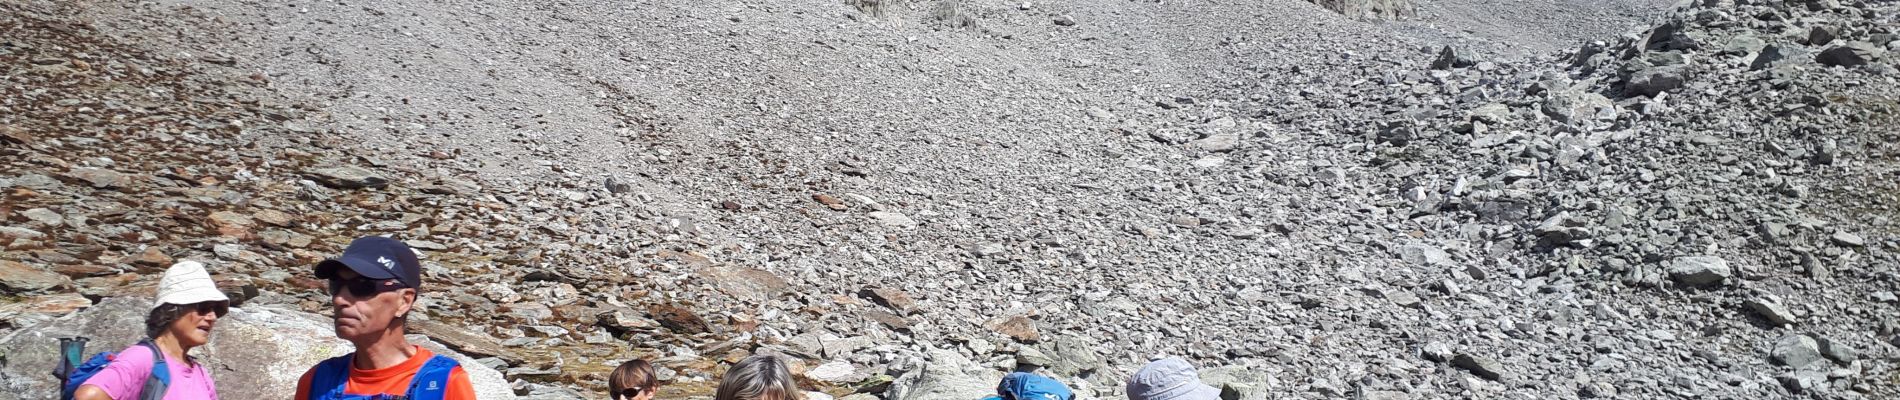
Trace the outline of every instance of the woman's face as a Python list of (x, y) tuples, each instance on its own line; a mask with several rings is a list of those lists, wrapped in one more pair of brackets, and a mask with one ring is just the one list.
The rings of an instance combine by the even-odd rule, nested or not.
[(179, 344), (183, 348), (188, 349), (208, 343), (212, 329), (219, 318), (228, 311), (228, 302), (205, 302), (185, 306), (183, 311), (178, 318), (171, 323), (167, 331)]

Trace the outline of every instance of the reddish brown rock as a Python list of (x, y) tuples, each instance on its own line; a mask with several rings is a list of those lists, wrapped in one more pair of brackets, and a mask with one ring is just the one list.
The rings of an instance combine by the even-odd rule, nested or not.
[(992, 330), (1005, 335), (1020, 342), (1030, 343), (1040, 341), (1040, 335), (1033, 320), (1025, 316), (1015, 316), (991, 322), (988, 326)]
[(43, 268), (8, 260), (0, 260), (0, 292), (17, 295), (43, 292), (69, 286), (72, 281), (66, 276), (58, 274)]
[(287, 227), (292, 223), (293, 217), (289, 214), (281, 211), (266, 209), (255, 212), (250, 216), (258, 222), (280, 227)]
[(144, 267), (163, 268), (167, 267), (173, 263), (175, 259), (161, 251), (157, 246), (152, 247), (148, 247), (135, 258), (131, 261), (135, 264)]
[(888, 312), (872, 309), (867, 310), (862, 310), (858, 313), (861, 317), (875, 321), (895, 331), (908, 331), (911, 326), (910, 322), (905, 318)]
[(903, 315), (914, 314), (917, 310), (916, 302), (904, 290), (876, 287), (872, 287), (861, 290), (859, 295), (879, 304), (892, 309)]
[(695, 314), (689, 309), (673, 305), (662, 304), (652, 306), (648, 308), (649, 317), (658, 322), (664, 327), (676, 333), (688, 335), (711, 332), (710, 327), (705, 320)]
[(219, 211), (211, 214), (209, 218), (219, 234), (223, 236), (243, 240), (257, 237), (252, 230), (256, 223), (247, 215), (228, 211)]

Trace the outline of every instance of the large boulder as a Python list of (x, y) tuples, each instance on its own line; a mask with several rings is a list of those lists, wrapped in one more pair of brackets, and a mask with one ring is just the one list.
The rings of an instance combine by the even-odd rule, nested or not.
[(992, 395), (996, 384), (1004, 374), (1000, 371), (985, 368), (969, 360), (953, 350), (934, 349), (928, 353), (929, 360), (926, 364), (897, 378), (890, 387), (887, 398), (894, 400), (966, 399), (976, 399)]
[[(353, 351), (352, 345), (337, 338), (327, 317), (269, 306), (231, 308), (231, 313), (218, 321), (210, 343), (191, 352), (210, 367), (221, 398), (236, 399), (286, 398), (293, 394), (298, 378), (319, 361)], [(107, 298), (92, 307), (37, 325), (23, 328), (0, 339), (0, 400), (56, 398), (56, 383), (50, 373), (57, 361), (58, 337), (86, 336), (92, 340), (85, 352), (120, 351), (143, 336), (143, 321), (151, 306), (150, 299), (137, 297)], [(457, 359), (473, 381), (480, 399), (515, 399), (514, 394), (500, 373), (417, 335), (412, 335), (411, 340), (438, 353)]]

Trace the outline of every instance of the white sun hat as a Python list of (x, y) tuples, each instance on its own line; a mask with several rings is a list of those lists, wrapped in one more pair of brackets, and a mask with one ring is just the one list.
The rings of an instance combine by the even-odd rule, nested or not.
[(211, 301), (229, 301), (228, 297), (220, 291), (202, 263), (194, 261), (181, 261), (170, 266), (164, 273), (158, 285), (154, 307), (170, 304), (187, 305)]

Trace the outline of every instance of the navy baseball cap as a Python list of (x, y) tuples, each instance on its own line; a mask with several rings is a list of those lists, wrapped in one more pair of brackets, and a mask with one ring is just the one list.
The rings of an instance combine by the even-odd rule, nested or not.
[(323, 261), (317, 264), (315, 271), (317, 278), (330, 279), (336, 276), (338, 268), (346, 267), (360, 275), (373, 279), (396, 279), (409, 288), (420, 289), (421, 279), (421, 266), (414, 251), (407, 245), (400, 241), (390, 238), (378, 236), (369, 236), (356, 239), (346, 248), (341, 256)]

